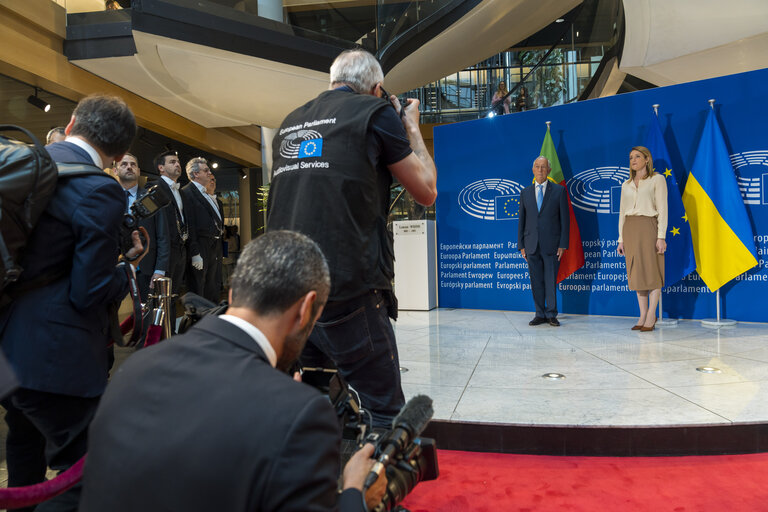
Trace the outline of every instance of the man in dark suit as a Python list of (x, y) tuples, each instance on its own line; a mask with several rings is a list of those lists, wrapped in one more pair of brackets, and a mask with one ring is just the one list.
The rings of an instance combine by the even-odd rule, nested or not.
[(187, 175), (190, 181), (182, 190), (182, 194), (187, 200), (190, 231), (190, 264), (189, 271), (190, 278), (188, 284), (190, 291), (216, 303), (220, 301), (221, 255), (221, 242), (223, 231), (223, 218), (214, 199), (208, 196), (206, 189), (212, 176), (212, 172), (204, 158), (197, 157), (189, 161), (186, 166)]
[[(110, 340), (108, 307), (119, 303), (127, 294), (132, 268), (124, 263), (117, 265), (120, 250), (119, 233), (126, 202), (124, 192), (116, 181), (105, 174), (62, 178), (31, 235), (21, 262), (24, 271), (16, 289), (17, 296), (0, 314), (0, 345), (18, 378), (21, 387), (2, 401), (9, 430), (6, 443), (9, 487), (29, 485), (44, 481), (47, 467), (60, 471), (68, 468), (86, 453), (87, 428), (107, 383), (107, 345)], [(121, 99), (113, 97), (88, 96), (78, 104), (66, 129), (67, 140), (45, 147), (56, 162), (85, 164), (98, 171), (123, 157), (136, 132), (134, 115)], [(76, 511), (81, 487), (77, 485), (68, 491), (38, 506), (35, 511)], [(128, 258), (140, 263), (142, 250), (137, 233), (133, 232), (134, 247), (125, 253)], [(45, 275), (45, 285), (38, 280)]]
[[(169, 257), (167, 277), (171, 278), (172, 293), (178, 295), (184, 282), (187, 264), (187, 256), (189, 244), (189, 229), (186, 216), (186, 200), (181, 195), (178, 181), (182, 171), (181, 165), (178, 156), (175, 151), (168, 150), (156, 156), (153, 163), (161, 178), (152, 183), (164, 189), (167, 194), (173, 198), (169, 205), (165, 207), (164, 216), (167, 223), (167, 230), (169, 241)], [(176, 298), (171, 309), (172, 321), (172, 326), (175, 332), (176, 322)]]
[[(215, 279), (215, 283), (218, 288), (219, 296), (223, 286), (224, 258), (224, 243), (227, 233), (227, 229), (225, 225), (222, 229), (222, 234), (217, 247), (219, 263), (217, 275)], [(212, 174), (209, 182), (206, 188), (206, 192), (210, 198), (214, 201), (217, 206), (221, 219), (224, 220), (224, 209), (223, 202), (217, 197), (216, 192), (217, 187), (215, 175)]]
[[(337, 495), (337, 479), (340, 473), (340, 425), (328, 398), (285, 373), (298, 356), (329, 295), (330, 281), (328, 268), (318, 246), (302, 234), (286, 231), (272, 231), (251, 242), (240, 257), (229, 294), (230, 306), (225, 315), (205, 317), (186, 333), (136, 353), (122, 365), (110, 383), (91, 427), (80, 512), (176, 511), (279, 512), (363, 511), (362, 485), (372, 466), (373, 445), (367, 445), (351, 457), (343, 472), (343, 494)], [(381, 501), (386, 480), (381, 477), (368, 492), (369, 504)]]
[[(146, 300), (155, 280), (166, 275), (169, 268), (170, 242), (168, 236), (168, 225), (165, 216), (164, 208), (148, 219), (144, 219), (140, 223), (147, 231), (150, 242), (148, 250), (137, 270), (137, 279), (142, 300)], [(114, 175), (126, 193), (126, 213), (130, 212), (130, 208), (136, 200), (146, 195), (147, 190), (138, 184), (141, 171), (135, 156), (127, 152), (120, 162), (117, 162), (113, 170)]]
[(518, 220), (518, 247), (528, 264), (531, 286), (537, 315), (528, 324), (533, 326), (548, 323), (553, 326), (560, 326), (557, 317), (556, 280), (560, 258), (568, 247), (569, 239), (569, 212), (565, 188), (547, 180), (551, 168), (547, 157), (540, 156), (533, 163), (534, 184), (528, 186), (521, 193)]

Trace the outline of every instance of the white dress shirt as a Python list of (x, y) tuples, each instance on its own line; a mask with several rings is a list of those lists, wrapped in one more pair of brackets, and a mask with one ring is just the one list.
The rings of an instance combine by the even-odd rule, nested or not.
[(179, 190), (180, 186), (179, 184), (166, 176), (160, 176), (169, 186), (176, 202), (181, 216), (181, 220), (184, 221), (183, 205)]
[(219, 316), (218, 318), (227, 321), (240, 328), (247, 333), (264, 352), (272, 367), (276, 367), (277, 359), (276, 352), (264, 334), (256, 327), (252, 324), (241, 318), (236, 316), (224, 314)]
[(219, 211), (218, 205), (215, 200), (215, 195), (212, 196), (207, 193), (206, 188), (199, 183), (192, 181), (192, 183), (196, 186), (203, 196), (211, 205), (219, 220), (221, 220), (221, 214)]
[(103, 163), (101, 158), (96, 150), (84, 140), (78, 137), (71, 136), (67, 136), (65, 141), (76, 145), (82, 149), (86, 151), (91, 158), (95, 166), (103, 170)]

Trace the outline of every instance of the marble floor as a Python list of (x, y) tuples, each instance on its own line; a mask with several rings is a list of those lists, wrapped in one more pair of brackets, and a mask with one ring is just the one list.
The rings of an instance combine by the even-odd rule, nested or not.
[[(439, 309), (428, 312), (401, 311), (396, 328), (405, 398), (424, 393), (433, 399), (435, 420), (526, 425), (620, 427), (638, 426), (723, 425), (746, 423), (768, 423), (768, 323), (738, 323), (732, 327), (714, 329), (703, 327), (699, 321), (684, 321), (646, 333), (630, 330), (635, 318), (573, 315), (559, 315), (562, 326), (528, 326), (532, 313), (457, 309)], [(557, 380), (541, 377), (551, 372), (566, 376)], [(700, 367), (716, 367), (719, 373), (702, 373)]]

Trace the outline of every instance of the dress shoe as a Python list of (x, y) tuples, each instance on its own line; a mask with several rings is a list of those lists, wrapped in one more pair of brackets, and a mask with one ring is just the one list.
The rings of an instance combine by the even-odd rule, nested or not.
[(531, 326), (535, 326), (547, 323), (548, 320), (546, 318), (537, 316), (529, 322), (530, 327)]
[(641, 325), (635, 325), (630, 329), (634, 331), (638, 330), (641, 330), (643, 327), (642, 323)]
[(641, 332), (649, 332), (654, 331), (656, 321), (658, 320), (656, 319), (653, 324), (653, 325), (649, 327), (643, 326), (640, 329)]
[(560, 326), (560, 322), (554, 317), (550, 317), (552, 318), (548, 318), (548, 321), (549, 325), (558, 327)]

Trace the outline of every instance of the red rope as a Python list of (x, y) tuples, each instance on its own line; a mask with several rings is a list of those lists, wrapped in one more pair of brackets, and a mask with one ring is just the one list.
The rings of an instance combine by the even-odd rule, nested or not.
[(83, 468), (86, 456), (84, 456), (72, 466), (54, 478), (40, 483), (28, 486), (7, 488), (0, 488), (0, 509), (12, 509), (30, 506), (43, 502), (65, 492), (81, 480), (82, 476)]

